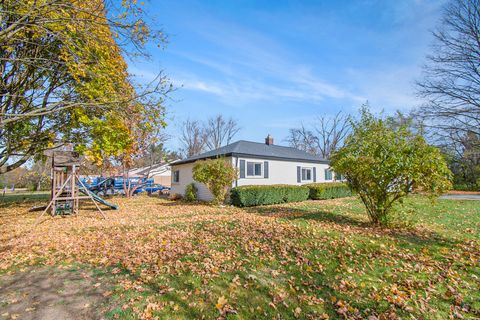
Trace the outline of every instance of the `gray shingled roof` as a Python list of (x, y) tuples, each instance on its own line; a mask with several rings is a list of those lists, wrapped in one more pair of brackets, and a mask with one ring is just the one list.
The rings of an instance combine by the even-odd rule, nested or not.
[(274, 159), (290, 161), (316, 162), (319, 163), (328, 163), (328, 161), (318, 156), (313, 155), (295, 148), (275, 145), (268, 145), (264, 143), (260, 143), (242, 140), (238, 141), (223, 147), (181, 160), (173, 162), (172, 165), (193, 162), (197, 160), (213, 158), (221, 156), (232, 156), (247, 157), (267, 159)]

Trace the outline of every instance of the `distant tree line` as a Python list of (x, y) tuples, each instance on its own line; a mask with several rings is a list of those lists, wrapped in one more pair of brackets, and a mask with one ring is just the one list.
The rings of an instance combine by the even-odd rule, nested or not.
[(192, 120), (188, 119), (181, 124), (179, 141), (180, 140), (181, 145), (180, 154), (184, 157), (190, 157), (206, 151), (213, 150), (229, 144), (240, 130), (241, 129), (236, 120), (232, 118), (226, 118), (222, 115), (217, 115), (208, 119), (204, 122), (197, 120)]
[(286, 140), (291, 146), (309, 153), (318, 155), (325, 159), (329, 159), (332, 153), (342, 146), (344, 140), (351, 130), (351, 116), (341, 112), (339, 112), (332, 117), (326, 115), (318, 116), (310, 127), (308, 127), (303, 124), (298, 128), (292, 128), (289, 130), (289, 134)]
[(415, 111), (414, 116), (419, 119), (428, 130), (429, 137), (436, 145), (440, 147), (448, 159), (450, 168), (453, 172), (456, 186), (460, 188), (471, 189), (480, 189), (480, 0), (453, 0), (445, 6), (443, 17), (438, 28), (433, 31), (434, 43), (432, 52), (427, 58), (427, 62), (424, 67), (424, 78), (418, 82), (418, 94), (426, 100), (425, 104)]

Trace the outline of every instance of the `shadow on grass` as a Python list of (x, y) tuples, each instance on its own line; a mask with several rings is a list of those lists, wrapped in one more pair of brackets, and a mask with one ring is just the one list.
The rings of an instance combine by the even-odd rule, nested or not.
[[(253, 269), (249, 271), (238, 271), (223, 274), (219, 277), (213, 278), (207, 282), (195, 284), (191, 281), (193, 274), (186, 274), (170, 275), (167, 281), (158, 282), (154, 281), (142, 284), (147, 290), (143, 293), (147, 296), (154, 293), (162, 296), (161, 300), (178, 305), (178, 310), (174, 311), (171, 306), (162, 310), (161, 316), (175, 314), (180, 317), (186, 317), (190, 319), (211, 318), (219, 316), (218, 310), (211, 308), (198, 308), (199, 303), (207, 306), (215, 304), (217, 297), (226, 296), (227, 288), (232, 288), (232, 281), (237, 275), (244, 286), (236, 287), (232, 307), (235, 315), (238, 311), (240, 318), (274, 319), (281, 313), (285, 319), (293, 319), (298, 318), (292, 314), (291, 307), (278, 302), (274, 308), (270, 308), (272, 299), (272, 288), (269, 283), (270, 273), (266, 273), (268, 280), (262, 277), (260, 272)], [(374, 314), (388, 311), (389, 305), (383, 302), (376, 302), (371, 300), (359, 301), (333, 287), (330, 283), (340, 273), (334, 272), (332, 273), (316, 273), (306, 282), (299, 273), (283, 279), (277, 278), (275, 281), (280, 288), (285, 288), (294, 283), (296, 287), (303, 288), (311, 287), (315, 288), (315, 296), (325, 301), (321, 306), (322, 312), (326, 312), (331, 318), (339, 318), (337, 311), (338, 307), (332, 298), (343, 300), (351, 306), (360, 310), (372, 310)], [(211, 292), (210, 296), (205, 294), (193, 295), (186, 299), (177, 293), (180, 291), (192, 292), (201, 289)], [(294, 306), (299, 303), (294, 295), (286, 297), (286, 302)], [(123, 270), (132, 279), (139, 280), (138, 274)], [(258, 314), (258, 309), (251, 310), (246, 306), (262, 308), (262, 314)], [(310, 313), (316, 308), (314, 307), (310, 310), (304, 310)], [(295, 273), (300, 271), (289, 269)], [(173, 287), (177, 290), (168, 290)]]
[(30, 194), (26, 193), (19, 193), (17, 194), (12, 194), (0, 195), (0, 208), (3, 208), (21, 204), (37, 202), (46, 201), (50, 198), (50, 193), (34, 193)]
[(263, 206), (257, 207), (244, 208), (247, 212), (271, 217), (284, 219), (293, 221), (297, 220), (314, 221), (324, 223), (331, 223), (341, 228), (346, 227), (354, 228), (360, 233), (367, 235), (373, 235), (390, 236), (399, 240), (422, 246), (426, 246), (435, 245), (451, 247), (457, 244), (461, 243), (461, 241), (449, 239), (433, 231), (427, 230), (422, 230), (414, 227), (406, 228), (392, 228), (374, 225), (368, 221), (363, 220), (347, 215), (340, 213), (335, 213), (331, 211), (308, 208), (304, 208), (288, 206)]
[(289, 220), (312, 220), (320, 222), (328, 222), (343, 225), (362, 227), (367, 227), (372, 226), (367, 222), (353, 217), (324, 210), (313, 209), (285, 206), (279, 206), (267, 207), (263, 206), (261, 207), (253, 207), (245, 208), (246, 212), (258, 214), (264, 216), (268, 216), (281, 218)]
[(93, 319), (102, 317), (101, 305), (108, 300), (103, 294), (105, 289), (94, 286), (94, 279), (83, 276), (80, 271), (70, 272), (53, 267), (34, 267), (24, 271), (15, 273), (14, 275), (5, 275), (0, 278), (0, 301), (12, 301), (12, 302), (1, 306), (8, 316), (9, 313), (23, 319)]

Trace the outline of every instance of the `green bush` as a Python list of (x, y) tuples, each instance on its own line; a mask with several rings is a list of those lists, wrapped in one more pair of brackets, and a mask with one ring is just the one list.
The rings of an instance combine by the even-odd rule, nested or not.
[(432, 197), (440, 195), (452, 187), (451, 180), (452, 174), (439, 149), (429, 144), (419, 130), (413, 130), (410, 123), (400, 124), (392, 118), (375, 117), (365, 105), (361, 111), (361, 118), (352, 123), (351, 133), (346, 137), (343, 146), (334, 152), (330, 158), (330, 165), (334, 172), (341, 174), (346, 177), (349, 186), (360, 198), (364, 204), (369, 217), (373, 224), (385, 224), (392, 220), (388, 216), (393, 210), (396, 202), (401, 203), (403, 199), (415, 190), (420, 190)]
[(317, 200), (339, 198), (352, 196), (352, 193), (347, 184), (343, 183), (335, 182), (333, 183), (315, 183), (306, 185), (309, 189), (309, 198), (313, 200)]
[(296, 202), (308, 200), (309, 190), (306, 186), (284, 185), (269, 185), (267, 186), (244, 186), (233, 188), (231, 191), (231, 203), (236, 206), (243, 207), (283, 203), (288, 202)]
[(197, 161), (193, 168), (193, 179), (201, 183), (204, 183), (212, 194), (214, 198), (212, 202), (216, 204), (222, 203), (225, 201), (228, 191), (229, 186), (231, 186), (233, 181), (237, 178), (237, 170), (233, 167), (231, 163), (224, 158), (220, 158)]
[(480, 187), (479, 185), (465, 184), (456, 184), (453, 186), (453, 190), (462, 191), (480, 191)]
[(192, 182), (185, 187), (185, 194), (184, 198), (187, 202), (188, 201), (192, 202), (197, 200), (197, 194), (198, 190), (193, 182)]

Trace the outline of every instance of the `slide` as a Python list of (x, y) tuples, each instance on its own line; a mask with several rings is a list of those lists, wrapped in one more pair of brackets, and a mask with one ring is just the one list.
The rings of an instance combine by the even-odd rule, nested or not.
[(94, 200), (111, 208), (115, 210), (119, 209), (118, 208), (118, 206), (109, 202), (98, 196), (92, 192), (80, 185), (79, 186), (79, 191), (87, 195), (91, 196)]
[(114, 185), (115, 181), (114, 178), (96, 178), (94, 182), (89, 184), (84, 180), (85, 181), (82, 181), (86, 188), (93, 193), (98, 194), (102, 191), (105, 195), (109, 190), (113, 195), (114, 191)]

